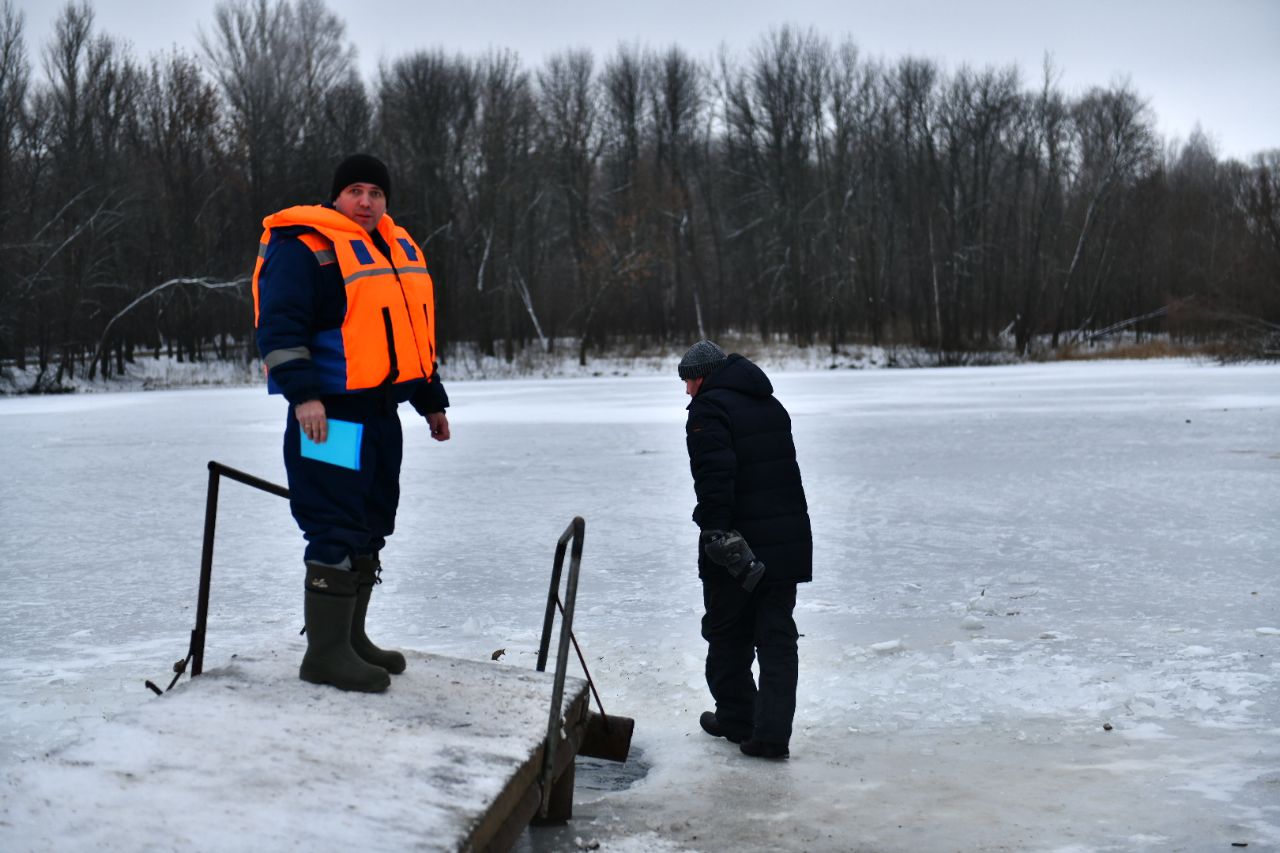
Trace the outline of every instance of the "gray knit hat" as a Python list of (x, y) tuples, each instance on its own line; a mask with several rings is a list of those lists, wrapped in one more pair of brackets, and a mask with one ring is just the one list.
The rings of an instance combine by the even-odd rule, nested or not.
[(727, 359), (725, 352), (713, 342), (708, 340), (701, 340), (695, 344), (688, 350), (679, 363), (678, 372), (681, 379), (688, 380), (707, 376), (713, 373), (723, 365)]

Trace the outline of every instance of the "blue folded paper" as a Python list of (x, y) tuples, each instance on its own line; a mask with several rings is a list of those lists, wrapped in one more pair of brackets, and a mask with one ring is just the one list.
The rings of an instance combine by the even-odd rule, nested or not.
[(328, 418), (328, 433), (327, 440), (321, 444), (314, 442), (301, 432), (301, 456), (308, 458), (358, 471), (360, 467), (360, 449), (364, 424)]

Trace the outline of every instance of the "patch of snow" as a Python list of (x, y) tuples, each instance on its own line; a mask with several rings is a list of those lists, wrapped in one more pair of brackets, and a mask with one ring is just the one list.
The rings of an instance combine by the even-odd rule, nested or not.
[(967, 610), (972, 613), (995, 614), (1000, 612), (1005, 608), (995, 600), (995, 596), (988, 596), (984, 595), (975, 597), (970, 599), (967, 605)]

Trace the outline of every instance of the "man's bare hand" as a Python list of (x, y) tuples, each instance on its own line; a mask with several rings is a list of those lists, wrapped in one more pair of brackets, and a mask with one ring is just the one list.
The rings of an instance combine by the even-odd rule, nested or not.
[(315, 443), (321, 444), (327, 441), (327, 418), (324, 404), (319, 400), (311, 400), (295, 406), (295, 415), (304, 434)]
[(425, 415), (430, 428), (431, 435), (435, 440), (443, 442), (450, 439), (450, 430), (447, 415), (443, 412), (438, 412)]

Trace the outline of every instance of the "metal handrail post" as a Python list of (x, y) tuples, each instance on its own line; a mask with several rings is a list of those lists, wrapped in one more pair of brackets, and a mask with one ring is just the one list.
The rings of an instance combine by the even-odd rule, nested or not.
[(219, 487), (219, 473), (215, 463), (211, 461), (208, 466), (209, 470), (199, 586), (196, 622), (191, 639), (192, 665), (192, 677), (202, 674), (204, 648), (207, 625), (211, 582), (213, 551), (215, 536), (217, 507)]
[(573, 534), (574, 528), (572, 522), (558, 540), (553, 566), (536, 665), (536, 670), (541, 672), (545, 671), (549, 650), (551, 633), (556, 609), (564, 557), (567, 550), (568, 543)]
[(224, 476), (263, 491), (288, 499), (291, 495), (288, 489), (211, 460), (208, 464), (209, 480), (207, 493), (196, 623), (191, 636), (190, 651), (192, 662), (191, 676), (202, 674), (204, 651), (207, 627), (220, 478)]
[(557, 582), (552, 588), (548, 608), (548, 619), (545, 625), (539, 659), (545, 665), (544, 651), (549, 641), (550, 617), (558, 590), (558, 581), (567, 541), (572, 537), (572, 551), (563, 607), (558, 653), (541, 778), (541, 800), (538, 814), (545, 819), (549, 807), (556, 753), (559, 747), (561, 724), (561, 708), (567, 671), (569, 646), (586, 522), (580, 517), (575, 517), (559, 540), (553, 572)]

